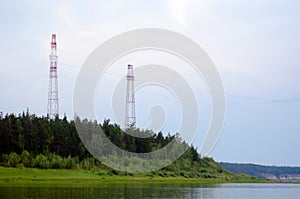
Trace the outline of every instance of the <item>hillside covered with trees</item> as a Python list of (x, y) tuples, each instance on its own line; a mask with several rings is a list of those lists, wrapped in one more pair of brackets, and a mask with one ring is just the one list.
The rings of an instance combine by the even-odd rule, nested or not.
[[(104, 171), (108, 174), (119, 175), (128, 175), (126, 173), (114, 170), (107, 167), (100, 162), (93, 158), (82, 143), (76, 131), (75, 125), (75, 121), (68, 121), (66, 117), (62, 119), (57, 118), (53, 119), (46, 117), (39, 117), (26, 111), (19, 115), (9, 114), (0, 117), (0, 165), (4, 166), (21, 168), (30, 167), (45, 169), (99, 169)], [(237, 179), (241, 177), (233, 174), (224, 169), (211, 158), (205, 157), (201, 157), (193, 146), (188, 146), (187, 151), (175, 162), (159, 171), (153, 172), (150, 175), (171, 176), (182, 176), (190, 178), (208, 178)], [(176, 136), (170, 135), (164, 136), (161, 132), (155, 133), (148, 131), (141, 131), (141, 133), (148, 134), (148, 138), (138, 138), (124, 133), (118, 125), (114, 124), (110, 124), (109, 120), (106, 120), (101, 124), (85, 120), (80, 122), (93, 126), (98, 124), (103, 130), (106, 136), (115, 144), (125, 150), (138, 153), (145, 153), (154, 151), (168, 144), (171, 140), (176, 139)], [(134, 131), (140, 131), (138, 128)]]
[(276, 180), (285, 181), (295, 181), (300, 182), (300, 167), (286, 167), (280, 166), (282, 167), (276, 166), (267, 166), (252, 164), (245, 164), (229, 163), (225, 163), (221, 162), (220, 165), (227, 170), (237, 174), (245, 174), (257, 177), (257, 178), (264, 179)]

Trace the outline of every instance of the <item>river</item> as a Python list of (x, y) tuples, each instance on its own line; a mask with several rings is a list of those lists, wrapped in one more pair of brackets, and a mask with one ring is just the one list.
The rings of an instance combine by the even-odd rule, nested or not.
[(190, 185), (154, 184), (139, 185), (133, 184), (107, 184), (107, 185), (79, 187), (69, 187), (65, 186), (53, 187), (0, 187), (0, 198), (7, 199), (28, 198), (26, 199), (35, 198), (136, 198), (151, 199), (155, 198), (159, 199), (176, 198), (184, 198), (215, 199), (235, 199), (233, 198), (242, 199), (300, 199), (300, 184), (222, 184), (208, 185), (194, 184)]

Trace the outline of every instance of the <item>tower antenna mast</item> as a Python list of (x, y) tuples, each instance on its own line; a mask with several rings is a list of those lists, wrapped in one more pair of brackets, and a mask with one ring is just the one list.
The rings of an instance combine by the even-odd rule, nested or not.
[(59, 116), (59, 112), (58, 93), (58, 85), (57, 66), (57, 58), (58, 58), (57, 54), (56, 50), (57, 52), (56, 34), (52, 34), (52, 39), (50, 44), (51, 46), (51, 52), (49, 56), (50, 66), (49, 77), (49, 81), (48, 100), (48, 106), (47, 113), (48, 117), (52, 118), (52, 119)]
[(136, 126), (135, 107), (135, 102), (134, 83), (134, 78), (133, 65), (129, 64), (128, 65), (127, 79), (127, 83), (126, 102), (126, 110), (125, 123), (125, 127), (128, 128), (135, 128)]

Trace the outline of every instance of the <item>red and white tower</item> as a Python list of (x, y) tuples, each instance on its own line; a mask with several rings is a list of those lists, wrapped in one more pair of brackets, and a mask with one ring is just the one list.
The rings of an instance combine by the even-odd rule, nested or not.
[(56, 38), (56, 34), (52, 34), (51, 47), (51, 52), (49, 56), (50, 63), (49, 80), (48, 102), (48, 112), (47, 110), (48, 117), (53, 118), (57, 117), (59, 114), (58, 92), (58, 86), (57, 67), (57, 56), (56, 52), (57, 48)]
[(134, 77), (133, 66), (129, 64), (128, 66), (127, 79), (127, 83), (126, 102), (126, 107), (125, 124), (126, 128), (135, 128), (136, 124), (135, 109), (135, 102), (134, 83)]

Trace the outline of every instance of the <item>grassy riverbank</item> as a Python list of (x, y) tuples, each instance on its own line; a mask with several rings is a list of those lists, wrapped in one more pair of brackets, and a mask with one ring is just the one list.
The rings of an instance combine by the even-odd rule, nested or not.
[[(124, 131), (116, 124), (111, 124), (109, 120), (106, 120), (101, 124), (84, 119), (76, 118), (76, 123), (87, 132), (86, 141), (90, 147), (94, 147), (109, 164), (113, 164), (118, 163), (118, 167), (121, 167), (128, 171), (142, 170), (145, 166), (149, 168), (172, 163), (166, 167), (158, 171), (140, 174), (133, 174), (119, 171), (109, 168), (91, 156), (89, 152), (84, 146), (79, 137), (75, 127), (75, 121), (68, 121), (67, 118), (59, 119), (60, 118), (51, 119), (47, 117), (40, 117), (23, 112), (25, 113), (17, 115), (13, 114), (0, 118), (0, 169), (0, 186), (25, 186), (62, 185), (75, 186), (92, 185), (112, 183), (166, 183), (171, 184), (190, 183), (207, 184), (229, 182), (261, 182), (255, 178), (244, 175), (236, 175), (224, 169), (210, 157), (201, 156), (195, 147), (184, 142), (178, 134), (164, 136), (162, 132), (155, 133), (150, 130), (128, 129)], [(135, 157), (119, 156), (114, 150), (110, 150), (99, 134), (99, 126), (107, 136), (116, 146), (126, 151), (134, 153), (150, 153), (167, 146), (172, 147), (165, 153), (158, 153), (155, 159), (147, 159)], [(147, 139), (130, 136), (133, 135), (144, 135)], [(172, 160), (180, 154), (182, 155), (175, 161)], [(96, 140), (102, 143), (95, 143)]]
[(24, 169), (14, 168), (0, 167), (0, 187), (11, 186), (81, 186), (96, 186), (100, 184), (115, 183), (131, 183), (140, 184), (138, 183), (147, 184), (155, 183), (178, 184), (184, 183), (189, 184), (195, 183), (200, 184), (231, 183), (251, 183), (266, 182), (261, 180), (252, 178), (240, 176), (236, 176), (231, 178), (206, 178), (188, 178), (180, 176), (175, 176), (163, 177), (158, 175), (140, 174), (135, 174), (131, 176), (126, 176), (112, 175), (104, 171), (98, 170), (74, 170), (50, 169), (22, 168)]

